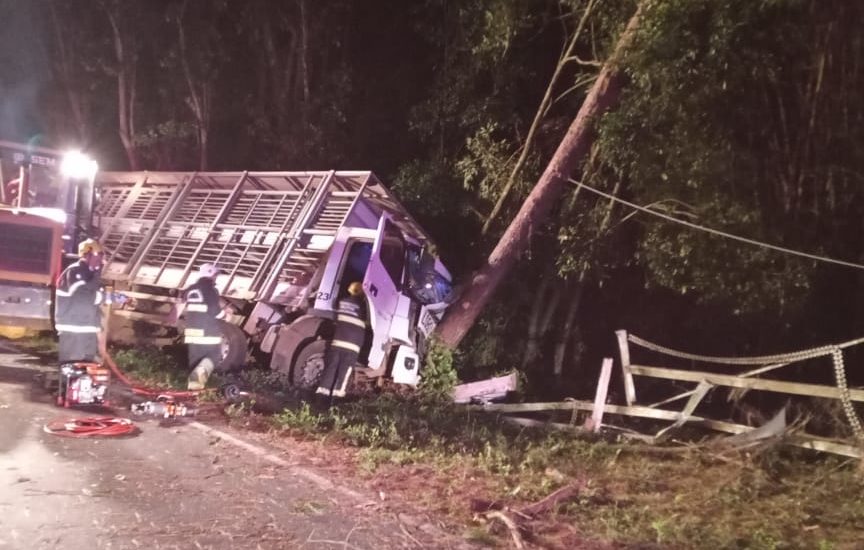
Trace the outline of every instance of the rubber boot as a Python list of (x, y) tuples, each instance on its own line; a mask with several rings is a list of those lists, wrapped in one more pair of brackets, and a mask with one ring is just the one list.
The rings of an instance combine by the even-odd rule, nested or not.
[(205, 387), (207, 382), (215, 367), (211, 359), (206, 358), (201, 360), (195, 368), (191, 372), (188, 379), (187, 390), (194, 391), (203, 390)]
[(326, 412), (332, 406), (332, 397), (329, 390), (320, 386), (313, 396), (311, 404), (312, 411), (320, 414)]

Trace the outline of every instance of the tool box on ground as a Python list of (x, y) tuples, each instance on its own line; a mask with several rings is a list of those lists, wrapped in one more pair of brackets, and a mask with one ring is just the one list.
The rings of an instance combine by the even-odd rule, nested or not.
[(197, 413), (197, 409), (188, 404), (177, 401), (169, 397), (160, 396), (157, 400), (134, 404), (131, 406), (131, 410), (134, 414), (143, 415), (160, 416), (166, 419), (171, 419), (181, 417), (193, 416)]
[(61, 365), (60, 370), (59, 388), (57, 396), (57, 406), (68, 407), (78, 405), (95, 405), (108, 406), (108, 389), (110, 382), (110, 371), (98, 363), (89, 363), (80, 362), (76, 363), (68, 363)]

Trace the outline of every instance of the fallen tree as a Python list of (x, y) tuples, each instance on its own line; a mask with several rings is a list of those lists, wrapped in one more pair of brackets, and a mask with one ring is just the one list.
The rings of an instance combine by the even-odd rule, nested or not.
[(577, 114), (545, 170), (485, 263), (471, 278), (458, 300), (448, 310), (447, 314), (437, 329), (441, 342), (452, 348), (457, 347), (481, 313), (503, 280), (527, 248), (532, 231), (543, 224), (552, 210), (563, 194), (569, 179), (589, 153), (595, 137), (595, 127), (598, 117), (615, 105), (622, 89), (623, 79), (619, 69), (625, 52), (633, 42), (639, 24), (641, 5), (630, 19), (610, 56), (606, 61)]

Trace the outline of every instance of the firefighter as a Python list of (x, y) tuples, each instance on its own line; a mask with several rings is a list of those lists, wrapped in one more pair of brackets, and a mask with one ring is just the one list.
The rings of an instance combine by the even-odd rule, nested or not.
[(101, 245), (96, 240), (88, 239), (79, 244), (78, 251), (79, 261), (71, 265), (60, 275), (56, 289), (55, 312), (55, 325), (59, 338), (58, 354), (60, 365), (72, 362), (97, 362), (99, 347), (98, 337), (101, 330), (101, 304), (115, 302), (122, 303), (126, 301), (126, 297), (120, 294), (106, 294), (102, 288), (99, 275), (102, 267), (103, 257)]
[(221, 346), (222, 342), (220, 320), (224, 317), (215, 283), (219, 270), (214, 264), (206, 263), (199, 268), (197, 281), (186, 289), (184, 296), (186, 326), (184, 332), (184, 341), (188, 347), (188, 359), (191, 370), (188, 380), (188, 390), (200, 390), (204, 388), (212, 372), (222, 362)]
[(333, 398), (343, 398), (346, 394), (347, 385), (365, 339), (367, 328), (362, 286), (361, 282), (353, 282), (347, 287), (348, 295), (338, 301), (333, 337), (326, 350), (324, 358), (325, 368), (316, 394), (327, 401), (328, 406)]

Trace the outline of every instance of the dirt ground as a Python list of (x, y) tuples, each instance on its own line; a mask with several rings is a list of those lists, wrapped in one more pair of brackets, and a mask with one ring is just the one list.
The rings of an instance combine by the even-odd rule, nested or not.
[(0, 350), (0, 549), (60, 548), (253, 549), (328, 548), (368, 549), (391, 548), (469, 548), (456, 530), (384, 492), (360, 482), (351, 472), (315, 467), (328, 463), (323, 446), (271, 447), (263, 437), (233, 431), (216, 415), (165, 427), (154, 419), (137, 421), (140, 432), (133, 437), (106, 439), (65, 439), (43, 432), (44, 423), (58, 416), (86, 416), (89, 412), (58, 410), (42, 392), (33, 390), (32, 375), (53, 368), (4, 344)]

